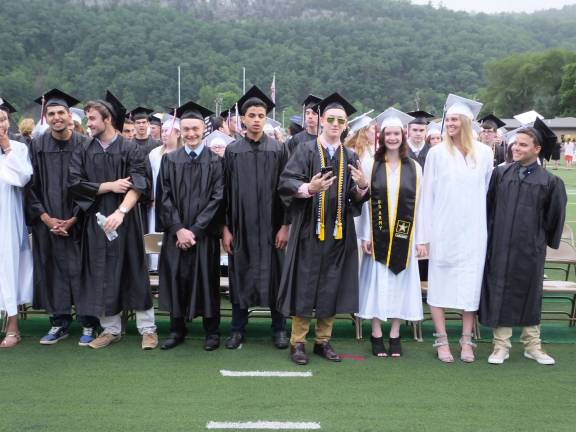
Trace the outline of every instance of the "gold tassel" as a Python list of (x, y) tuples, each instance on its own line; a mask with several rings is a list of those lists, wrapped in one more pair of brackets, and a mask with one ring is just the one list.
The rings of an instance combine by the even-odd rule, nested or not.
[(336, 232), (335, 239), (337, 240), (341, 240), (343, 236), (342, 222), (337, 222), (336, 227)]

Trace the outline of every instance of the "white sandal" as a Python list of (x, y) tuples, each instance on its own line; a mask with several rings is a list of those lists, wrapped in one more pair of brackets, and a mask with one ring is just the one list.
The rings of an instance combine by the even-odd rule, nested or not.
[(436, 339), (433, 345), (433, 348), (437, 349), (437, 357), (441, 362), (446, 363), (450, 363), (454, 362), (454, 358), (450, 352), (444, 355), (440, 355), (438, 348), (445, 346), (449, 346), (447, 334), (434, 333), (433, 335)]
[[(478, 347), (476, 343), (472, 342), (473, 334), (465, 334), (463, 333), (461, 339), (460, 337), (459, 343), (461, 348), (466, 345), (470, 346), (470, 347), (474, 348)], [(460, 360), (466, 363), (471, 363), (475, 361), (475, 357), (474, 352), (472, 349), (472, 354), (463, 354), (465, 353), (461, 352)]]

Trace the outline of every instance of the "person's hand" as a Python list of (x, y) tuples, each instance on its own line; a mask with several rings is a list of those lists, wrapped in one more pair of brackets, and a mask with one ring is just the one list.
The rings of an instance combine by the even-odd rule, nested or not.
[(309, 193), (312, 194), (327, 191), (337, 178), (337, 177), (333, 176), (331, 172), (328, 172), (323, 175), (320, 172), (313, 176), (309, 184), (308, 189)]
[(133, 186), (131, 182), (130, 181), (130, 177), (126, 177), (128, 178), (119, 179), (113, 182), (110, 182), (110, 191), (119, 194), (124, 194), (128, 192), (132, 187)]
[(370, 241), (362, 241), (361, 244), (362, 250), (365, 254), (370, 255), (372, 254), (372, 242)]
[(428, 246), (425, 244), (418, 244), (420, 245), (416, 245), (416, 252), (417, 258), (426, 258), (428, 255)]
[(124, 218), (124, 214), (118, 210), (117, 210), (107, 217), (107, 220), (103, 228), (106, 233), (109, 233), (116, 230), (123, 222)]
[(196, 244), (195, 236), (193, 232), (184, 228), (179, 229), (176, 234), (177, 238), (176, 246), (183, 250), (187, 250), (192, 247)]
[(347, 165), (351, 171), (352, 178), (356, 184), (360, 189), (365, 189), (368, 187), (368, 183), (362, 171), (359, 167), (356, 167), (351, 164)]
[(224, 226), (223, 230), (222, 241), (222, 246), (226, 253), (230, 255), (233, 255), (232, 247), (233, 237), (232, 233), (230, 231), (227, 226)]
[(281, 250), (285, 248), (287, 244), (288, 240), (289, 232), (289, 225), (283, 225), (278, 231), (276, 235), (275, 242), (275, 246), (276, 248)]
[(8, 121), (3, 121), (5, 122), (0, 122), (0, 147), (4, 153), (8, 154), (11, 150), (10, 140), (8, 134), (8, 129), (9, 125)]
[(71, 219), (59, 221), (61, 222), (55, 227), (51, 230), (54, 234), (64, 236), (69, 236), (69, 231), (72, 226), (77, 222), (77, 218), (76, 217), (72, 217)]

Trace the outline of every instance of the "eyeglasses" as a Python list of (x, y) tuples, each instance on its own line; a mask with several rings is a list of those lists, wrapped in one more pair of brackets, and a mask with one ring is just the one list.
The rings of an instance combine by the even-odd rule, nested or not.
[(339, 125), (344, 126), (347, 120), (345, 118), (341, 117), (336, 117), (330, 116), (326, 118), (326, 121), (330, 124), (334, 124), (336, 121)]

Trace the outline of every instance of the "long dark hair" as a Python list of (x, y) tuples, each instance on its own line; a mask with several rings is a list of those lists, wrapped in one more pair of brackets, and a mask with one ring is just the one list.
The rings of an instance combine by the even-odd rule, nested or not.
[[(385, 134), (386, 128), (383, 128), (380, 132), (378, 139), (378, 148), (375, 154), (374, 158), (376, 161), (383, 162), (385, 161), (386, 148), (385, 143)], [(409, 150), (406, 133), (402, 127), (402, 141), (399, 150), (399, 156), (401, 161), (403, 162), (409, 159)]]

